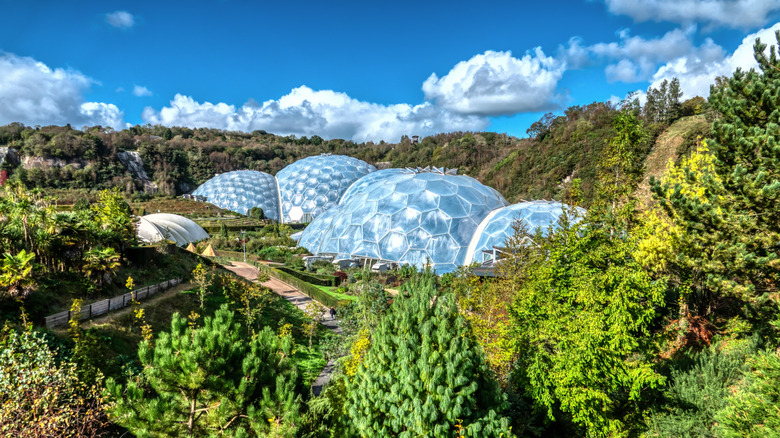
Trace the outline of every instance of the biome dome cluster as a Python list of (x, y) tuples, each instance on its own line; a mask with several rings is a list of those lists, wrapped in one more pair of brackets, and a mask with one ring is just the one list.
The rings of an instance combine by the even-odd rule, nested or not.
[(512, 224), (517, 220), (524, 222), (529, 230), (553, 228), (567, 207), (551, 201), (531, 201), (510, 205), (499, 192), (468, 176), (458, 175), (456, 170), (439, 168), (398, 168), (378, 170), (372, 165), (348, 156), (324, 154), (302, 159), (282, 169), (275, 177), (258, 171), (237, 171), (219, 175), (203, 184), (193, 194), (202, 196), (215, 205), (245, 214), (253, 207), (261, 207), (268, 218), (285, 223), (310, 223), (299, 236), (299, 245), (314, 254), (339, 260), (350, 259), (363, 259), (431, 267), (439, 273), (451, 272), (461, 265), (490, 261), (494, 248), (500, 248), (513, 231)]

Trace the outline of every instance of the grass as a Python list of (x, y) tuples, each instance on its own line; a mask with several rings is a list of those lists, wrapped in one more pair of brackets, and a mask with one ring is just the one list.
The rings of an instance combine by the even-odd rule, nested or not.
[[(352, 301), (357, 299), (357, 297), (353, 295), (344, 294), (342, 293), (336, 292), (336, 288), (328, 286), (321, 286), (312, 284), (312, 286), (317, 288), (339, 300), (348, 300)], [(306, 284), (311, 284), (310, 282)]]

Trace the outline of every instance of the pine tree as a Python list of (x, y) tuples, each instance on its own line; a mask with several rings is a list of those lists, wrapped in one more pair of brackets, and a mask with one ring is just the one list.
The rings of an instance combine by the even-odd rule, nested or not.
[[(683, 269), (695, 266), (700, 274), (686, 286), (704, 294), (711, 293), (716, 297), (726, 295), (735, 296), (752, 303), (761, 303), (779, 289), (780, 273), (780, 211), (777, 206), (780, 195), (780, 145), (777, 140), (780, 130), (780, 63), (774, 46), (765, 55), (766, 45), (757, 40), (753, 47), (760, 69), (746, 72), (739, 69), (721, 86), (713, 87), (709, 102), (722, 116), (712, 124), (713, 138), (707, 142), (714, 156), (713, 168), (696, 172), (685, 167), (681, 171), (697, 190), (683, 190), (684, 184), (660, 183), (652, 180), (652, 188), (661, 205), (690, 238), (703, 246), (702, 250), (687, 252), (672, 262)], [(776, 36), (780, 43), (780, 31)]]
[(289, 339), (279, 338), (267, 327), (249, 340), (246, 331), (236, 320), (235, 314), (224, 305), (214, 316), (205, 318), (203, 327), (189, 327), (186, 319), (174, 313), (170, 333), (161, 333), (153, 345), (146, 340), (139, 345), (139, 358), (144, 368), (140, 375), (130, 379), (124, 387), (111, 379), (107, 380), (107, 387), (114, 400), (109, 410), (112, 420), (128, 429), (139, 437), (209, 436), (214, 435), (244, 436), (252, 429), (262, 436), (266, 433), (278, 432), (282, 436), (291, 436), (297, 427), (300, 398), (293, 392), (298, 375), (289, 361), (291, 343)]
[(761, 352), (748, 362), (754, 369), (747, 376), (740, 390), (727, 399), (728, 406), (716, 415), (718, 436), (725, 438), (747, 437), (751, 438), (768, 437), (780, 438), (780, 355), (776, 352)]
[(477, 436), (481, 437), (510, 436), (508, 420), (499, 415), (505, 404), (486, 364), (481, 350), (473, 339), (467, 321), (459, 314), (452, 295), (437, 296), (433, 285), (418, 282), (410, 297), (398, 296), (392, 306), (391, 311), (380, 323), (373, 337), (371, 346), (349, 387), (347, 406), (348, 416), (361, 437), (390, 436), (410, 437), (417, 436), (453, 437), (458, 436)]

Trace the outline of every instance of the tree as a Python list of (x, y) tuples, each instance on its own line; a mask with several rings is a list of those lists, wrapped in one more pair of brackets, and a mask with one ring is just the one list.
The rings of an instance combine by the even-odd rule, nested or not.
[(161, 333), (154, 343), (145, 341), (140, 344), (138, 352), (143, 371), (124, 386), (111, 379), (107, 380), (107, 388), (113, 399), (108, 409), (111, 419), (140, 437), (208, 436), (212, 435), (245, 436), (251, 430), (262, 436), (292, 436), (298, 425), (298, 412), (301, 400), (294, 390), (297, 383), (297, 372), (290, 362), (292, 343), (290, 336), (279, 338), (267, 327), (253, 337), (248, 337), (246, 329), (237, 322), (234, 314), (225, 304), (214, 316), (205, 318), (202, 327), (189, 327), (186, 319), (174, 313), (170, 333)]
[(517, 290), (511, 312), (515, 324), (518, 355), (515, 378), (524, 383), (526, 394), (553, 419), (554, 408), (558, 407), (572, 416), (573, 421), (586, 428), (590, 436), (616, 436), (626, 434), (638, 421), (630, 408), (645, 388), (654, 387), (663, 382), (663, 378), (654, 371), (652, 363), (645, 357), (646, 350), (642, 338), (647, 336), (657, 308), (662, 302), (663, 283), (653, 281), (631, 255), (635, 246), (629, 233), (622, 231), (614, 233), (599, 222), (593, 224), (573, 225), (564, 217), (558, 230), (547, 237), (536, 235), (532, 237), (538, 246), (535, 251), (518, 251), (525, 260), (512, 262), (523, 266), (525, 274), (517, 279), (508, 279), (504, 287)]
[(112, 271), (120, 266), (119, 255), (114, 248), (108, 247), (96, 247), (84, 252), (83, 267), (84, 274), (89, 278), (93, 280), (98, 287), (102, 287), (107, 278), (110, 282)]
[(398, 296), (393, 303), (391, 311), (379, 324), (370, 346), (351, 383), (348, 383), (349, 396), (347, 406), (348, 415), (359, 435), (364, 437), (383, 436), (478, 436), (482, 437), (511, 435), (506, 418), (500, 417), (505, 404), (486, 364), (481, 350), (472, 338), (467, 321), (459, 314), (452, 295), (437, 296), (432, 283), (423, 284), (419, 282), (414, 286), (411, 297)]
[[(777, 292), (780, 278), (780, 210), (776, 207), (780, 196), (780, 157), (777, 153), (777, 127), (780, 121), (780, 64), (775, 46), (771, 48), (769, 58), (765, 53), (767, 46), (757, 39), (753, 49), (760, 69), (746, 72), (739, 69), (720, 86), (712, 87), (710, 103), (721, 115), (712, 125), (713, 138), (705, 142), (712, 154), (711, 164), (696, 170), (692, 161), (678, 169), (681, 177), (659, 181), (651, 180), (652, 190), (664, 211), (685, 234), (688, 241), (695, 242), (699, 247), (671, 257), (671, 262), (682, 267), (696, 266), (698, 275), (687, 284), (695, 293), (712, 297), (705, 307), (707, 312), (717, 307), (723, 297), (737, 298), (752, 306), (766, 303), (772, 294)], [(775, 36), (780, 44), (780, 32)]]
[(118, 188), (116, 187), (110, 190), (103, 190), (99, 193), (99, 201), (91, 206), (94, 215), (94, 219), (98, 226), (104, 233), (104, 238), (105, 242), (122, 251), (129, 244), (135, 241), (136, 235), (134, 224), (134, 220), (131, 209), (122, 196)]
[(31, 288), (35, 283), (32, 276), (34, 253), (28, 253), (24, 250), (21, 251), (15, 255), (4, 253), (2, 263), (0, 266), (0, 286), (8, 289), (8, 294), (13, 298), (24, 298), (29, 292)]
[(767, 437), (780, 437), (780, 375), (780, 355), (776, 352), (762, 352), (747, 362), (754, 368), (748, 374), (739, 391), (731, 395), (727, 400), (727, 407), (717, 414), (717, 431), (719, 436), (726, 438), (748, 437), (752, 438)]

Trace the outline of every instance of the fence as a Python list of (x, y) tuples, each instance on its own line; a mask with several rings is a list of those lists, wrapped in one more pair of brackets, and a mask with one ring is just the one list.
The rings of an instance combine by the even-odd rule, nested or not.
[(349, 304), (350, 300), (341, 300), (321, 290), (314, 286), (286, 273), (270, 267), (258, 264), (258, 269), (262, 272), (267, 274), (272, 277), (284, 282), (297, 289), (304, 294), (323, 305), (330, 307), (341, 307)]
[(82, 306), (79, 310), (76, 315), (70, 310), (61, 312), (45, 317), (45, 323), (48, 328), (51, 328), (67, 324), (72, 316), (76, 316), (79, 320), (86, 319), (105, 314), (109, 312), (123, 308), (130, 304), (135, 294), (135, 299), (139, 301), (178, 284), (182, 282), (182, 279), (172, 279), (164, 282), (138, 289), (137, 290)]

